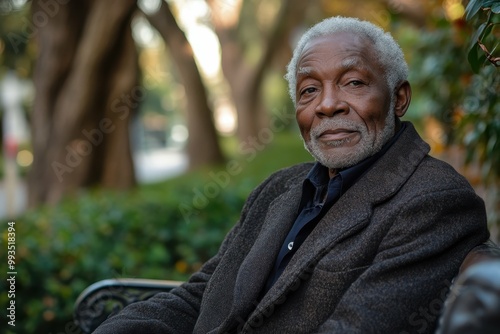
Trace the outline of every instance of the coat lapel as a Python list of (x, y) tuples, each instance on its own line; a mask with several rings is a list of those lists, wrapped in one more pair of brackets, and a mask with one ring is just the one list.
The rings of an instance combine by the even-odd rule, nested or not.
[(324, 256), (334, 247), (343, 240), (360, 231), (369, 222), (369, 218), (371, 211), (371, 205), (369, 202), (359, 203), (352, 205), (353, 201), (357, 201), (357, 192), (353, 191), (349, 191), (341, 197), (337, 203), (332, 208), (321, 220), (294, 255), (278, 280), (262, 300), (259, 307), (262, 311), (272, 307), (278, 300), (283, 298), (288, 293), (299, 283), (304, 274), (308, 274)]
[(233, 306), (230, 315), (221, 328), (232, 326), (234, 319), (245, 318), (255, 307), (259, 301), (259, 296), (266, 282), (268, 276), (278, 254), (283, 241), (294, 222), (300, 202), (302, 189), (302, 183), (299, 181), (293, 183), (289, 189), (284, 193), (276, 198), (271, 204), (259, 235), (251, 249), (239, 269), (234, 289), (234, 295)]

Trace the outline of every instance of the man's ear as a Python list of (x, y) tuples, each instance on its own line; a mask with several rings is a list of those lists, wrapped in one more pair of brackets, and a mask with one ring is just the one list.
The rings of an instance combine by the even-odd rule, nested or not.
[(411, 96), (412, 94), (411, 87), (408, 81), (404, 81), (396, 88), (395, 93), (396, 101), (394, 109), (395, 115), (398, 117), (402, 117), (406, 112), (407, 111), (411, 101)]

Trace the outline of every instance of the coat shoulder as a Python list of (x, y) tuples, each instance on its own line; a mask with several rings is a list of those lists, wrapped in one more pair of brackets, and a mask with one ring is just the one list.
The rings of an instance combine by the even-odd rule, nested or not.
[(418, 168), (417, 168), (413, 177), (416, 182), (424, 183), (438, 189), (440, 188), (447, 189), (453, 188), (458, 189), (467, 189), (473, 192), (475, 192), (467, 179), (450, 165), (446, 162), (430, 156), (426, 156)]

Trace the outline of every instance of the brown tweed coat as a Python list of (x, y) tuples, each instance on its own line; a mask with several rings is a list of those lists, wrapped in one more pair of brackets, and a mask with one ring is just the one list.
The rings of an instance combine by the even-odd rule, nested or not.
[(265, 296), (259, 296), (285, 237), (294, 221), (301, 196), (302, 182), (313, 164), (301, 164), (275, 173), (252, 192), (245, 205), (239, 221), (225, 239), (217, 255), (209, 261), (183, 285), (169, 293), (162, 293), (145, 302), (133, 304), (105, 322), (96, 333), (317, 333), (433, 333), (448, 288), (461, 262), (469, 250), (488, 238), (484, 205), (465, 179), (450, 166), (428, 155), (429, 147), (419, 136), (411, 124), (407, 123), (406, 129), (386, 153), (343, 195), (318, 224), (294, 256), (280, 278)]

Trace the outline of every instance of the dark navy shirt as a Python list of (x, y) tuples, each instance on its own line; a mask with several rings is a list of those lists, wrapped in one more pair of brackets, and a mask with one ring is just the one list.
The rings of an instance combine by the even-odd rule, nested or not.
[(336, 176), (330, 179), (328, 168), (316, 162), (304, 181), (303, 186), (301, 201), (299, 206), (298, 215), (281, 248), (272, 271), (269, 276), (266, 285), (264, 293), (268, 291), (277, 280), (282, 273), (294, 254), (324, 215), (340, 197), (343, 194), (372, 166), (379, 157), (383, 155), (392, 144), (396, 141), (403, 129), (404, 124), (394, 137), (387, 143), (383, 147), (379, 152), (372, 156), (367, 158), (355, 165), (340, 171)]

